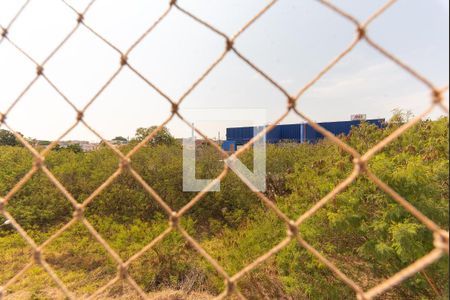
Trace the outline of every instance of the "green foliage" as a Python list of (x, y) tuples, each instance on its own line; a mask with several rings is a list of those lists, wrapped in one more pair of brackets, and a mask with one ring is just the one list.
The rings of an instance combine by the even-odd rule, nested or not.
[[(338, 266), (346, 274), (367, 289), (409, 265), (433, 249), (433, 237), (429, 230), (401, 206), (364, 176), (360, 176), (354, 183), (303, 223), (300, 229), (301, 236)], [(230, 274), (234, 274), (286, 238), (286, 227), (236, 175), (231, 173), (221, 182), (221, 193), (209, 193), (198, 202), (182, 220), (183, 226)], [(371, 171), (437, 224), (448, 230), (449, 167), (448, 118), (435, 121), (422, 121), (373, 157), (369, 164)], [(314, 144), (291, 144), (269, 145), (267, 158), (267, 194), (289, 218), (295, 219), (308, 210), (350, 175), (353, 169), (353, 158), (328, 140)], [(125, 171), (97, 196), (87, 208), (86, 217), (124, 260), (140, 250), (168, 227), (167, 216), (159, 205), (132, 175)], [(292, 244), (243, 279), (239, 288), (247, 295), (254, 295), (254, 299), (332, 299), (353, 298), (354, 294), (323, 265), (296, 243)], [(178, 233), (172, 233), (133, 265), (129, 273), (148, 291), (171, 288), (196, 290), (217, 293), (224, 288), (223, 281), (209, 264), (194, 251)], [(89, 293), (108, 281), (116, 272), (115, 266), (81, 225), (77, 225), (48, 246), (47, 256), (68, 282), (85, 282), (79, 293)], [(42, 242), (71, 218), (73, 209), (58, 189), (41, 173), (37, 173), (10, 201), (7, 208), (35, 240)], [(132, 166), (142, 177), (173, 209), (178, 211), (197, 195), (183, 192), (182, 147), (164, 130), (149, 146), (144, 147), (133, 156)], [(46, 160), (46, 165), (73, 195), (81, 203), (119, 168), (119, 158), (105, 146), (93, 152), (69, 151), (53, 151)], [(0, 150), (0, 195), (6, 195), (31, 168), (33, 159), (25, 148), (2, 146)], [(27, 260), (28, 250), (22, 240), (11, 228), (1, 227), (0, 235), (0, 262), (0, 283), (9, 279)], [(356, 128), (343, 140), (362, 154), (388, 136), (411, 117), (398, 112), (383, 130), (368, 124)], [(392, 298), (417, 299), (439, 299), (422, 273), (392, 291)], [(211, 147), (203, 147), (198, 151), (197, 178), (215, 178), (223, 171), (221, 156)], [(444, 296), (448, 296), (448, 259), (443, 259), (426, 270), (428, 277)], [(32, 283), (46, 284), (45, 274), (34, 271), (35, 280), (25, 280), (25, 288), (44, 298), (42, 289)], [(153, 131), (141, 129), (136, 135), (135, 142), (142, 140)], [(244, 164), (251, 166), (254, 155), (248, 153), (241, 158)], [(124, 152), (130, 151), (135, 144), (121, 146)]]
[[(152, 145), (171, 145), (175, 144), (175, 138), (170, 134), (169, 130), (165, 127), (163, 127), (153, 138), (149, 143)], [(140, 142), (144, 140), (154, 132), (159, 127), (155, 126), (153, 126), (149, 128), (138, 128), (135, 135), (134, 140), (138, 142)]]
[[(45, 248), (44, 254), (49, 264), (56, 270), (63, 281), (73, 290), (80, 294), (91, 294), (104, 285), (117, 274), (117, 264), (102, 247), (91, 235), (83, 225), (76, 224)], [(178, 233), (172, 233), (163, 241), (147, 252), (130, 266), (130, 273), (146, 291), (157, 290), (161, 288), (168, 288), (179, 289), (178, 283), (188, 280), (192, 268), (199, 264), (199, 257), (192, 254), (183, 238)], [(155, 238), (168, 228), (169, 223), (160, 215), (151, 222), (145, 222), (137, 220), (127, 224), (120, 223), (111, 218), (105, 217), (92, 217), (88, 220), (106, 239), (114, 250), (125, 260), (144, 248)], [(31, 252), (19, 234), (15, 233), (0, 237), (0, 249), (5, 249), (0, 256), (1, 267), (0, 282), (5, 282), (21, 270), (31, 257)], [(20, 284), (12, 287), (11, 291), (28, 290), (39, 299), (46, 298), (47, 289), (52, 282), (41, 268), (34, 268), (26, 274)], [(46, 233), (30, 230), (31, 234), (40, 240), (44, 240), (55, 232), (56, 228)], [(186, 219), (182, 224), (185, 229), (192, 234), (193, 220)]]
[(79, 153), (83, 152), (82, 147), (78, 144), (70, 144), (72, 145), (69, 145), (64, 149), (75, 153)]
[[(409, 265), (432, 250), (433, 246), (433, 238), (430, 231), (402, 207), (368, 180), (361, 177), (345, 191), (337, 196), (334, 202), (328, 205), (307, 222), (302, 229), (307, 240), (321, 242), (315, 246), (331, 257), (337, 257), (341, 255), (364, 259), (366, 265), (371, 268), (373, 279), (393, 274)], [(436, 122), (424, 121), (406, 133), (370, 161), (370, 168), (374, 173), (422, 212), (444, 228), (448, 230), (448, 119), (444, 118)], [(312, 160), (302, 159), (297, 163), (295, 173), (289, 176), (288, 187), (295, 192), (285, 198), (285, 210), (289, 213), (293, 211), (297, 214), (310, 207), (329, 192), (352, 171), (345, 164), (346, 157), (325, 142), (316, 149), (317, 155), (309, 154)], [(393, 122), (389, 123), (385, 130), (380, 130), (367, 124), (353, 130), (346, 141), (362, 153), (390, 134), (407, 119), (401, 116), (395, 116)], [(403, 295), (414, 296), (433, 297), (433, 292), (423, 278), (405, 283), (409, 289), (402, 290)], [(432, 268), (443, 270), (445, 262), (441, 261)], [(443, 274), (435, 273), (432, 277), (441, 279), (448, 271)], [(344, 270), (351, 268), (344, 262), (340, 261)], [(447, 284), (444, 280), (441, 290), (447, 290)], [(327, 148), (326, 152), (320, 150)]]
[(14, 134), (7, 130), (1, 129), (0, 130), (0, 146), (20, 146), (21, 144), (14, 135)]

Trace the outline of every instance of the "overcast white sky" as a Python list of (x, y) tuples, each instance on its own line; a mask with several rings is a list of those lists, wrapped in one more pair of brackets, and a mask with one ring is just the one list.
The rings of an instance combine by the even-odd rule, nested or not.
[[(262, 69), (293, 93), (305, 84), (333, 58), (345, 48), (354, 37), (353, 25), (314, 0), (280, 0), (273, 8), (237, 40), (236, 47)], [(356, 49), (303, 97), (298, 107), (316, 121), (348, 120), (351, 114), (364, 113), (370, 118), (389, 118), (393, 109), (400, 108), (418, 113), (429, 104), (429, 91), (419, 82), (362, 42)], [(224, 47), (223, 39), (174, 9), (169, 16), (131, 54), (130, 61), (133, 65), (171, 97), (178, 98), (219, 55)], [(401, 0), (371, 25), (369, 32), (373, 39), (440, 86), (447, 85), (449, 77), (449, 5), (447, 0)], [(86, 113), (86, 120), (106, 138), (133, 136), (135, 128), (160, 124), (170, 114), (170, 104), (126, 68)], [(233, 54), (229, 55), (183, 103), (182, 109), (198, 108), (267, 109), (269, 121), (275, 119), (285, 111), (286, 98)], [(45, 69), (47, 75), (79, 108), (87, 103), (118, 67), (119, 55), (82, 26), (68, 43), (49, 61)], [(42, 61), (76, 24), (76, 15), (59, 0), (33, 0), (9, 32), (9, 37), (38, 61)], [(84, 21), (122, 50), (126, 50), (161, 14), (168, 5), (166, 0), (97, 0)], [(41, 78), (10, 113), (8, 120), (11, 127), (27, 136), (42, 139), (55, 139), (75, 121), (75, 113), (47, 83)], [(267, 4), (267, 0), (180, 0), (179, 5), (210, 22), (230, 36)], [(7, 42), (0, 44), (0, 111), (4, 112), (35, 75), (35, 66)], [(383, 4), (383, 0), (332, 0), (362, 21)], [(18, 0), (0, 0), (0, 25), (6, 26), (23, 2)], [(224, 134), (225, 126), (236, 126), (236, 121), (210, 124), (199, 123), (208, 135), (215, 136), (219, 130)], [(94, 136), (81, 125), (65, 139), (97, 140)], [(176, 120), (168, 126), (175, 136), (190, 136), (190, 129)], [(83, 0), (71, 0), (72, 4), (81, 11), (89, 1)], [(302, 122), (298, 117), (288, 116), (287, 123)], [(443, 114), (436, 110), (434, 118)]]

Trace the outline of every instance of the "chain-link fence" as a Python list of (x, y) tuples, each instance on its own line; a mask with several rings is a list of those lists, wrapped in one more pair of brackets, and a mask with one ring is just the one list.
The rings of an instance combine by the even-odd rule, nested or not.
[[(225, 281), (226, 289), (215, 299), (223, 299), (232, 295), (245, 300), (245, 296), (238, 289), (237, 284), (243, 277), (284, 249), (294, 240), (322, 263), (341, 280), (354, 291), (358, 299), (373, 299), (419, 272), (449, 253), (449, 233), (441, 228), (370, 171), (368, 164), (371, 158), (420, 121), (431, 113), (434, 108), (439, 107), (448, 115), (449, 109), (445, 104), (444, 94), (448, 91), (448, 87), (438, 87), (381, 46), (367, 34), (368, 27), (398, 1), (394, 0), (389, 1), (363, 22), (358, 21), (355, 17), (326, 0), (315, 0), (321, 4), (352, 23), (355, 29), (355, 37), (351, 44), (326, 65), (313, 79), (293, 95), (287, 91), (268, 74), (253, 63), (235, 47), (235, 41), (250, 27), (281, 0), (273, 0), (252, 18), (232, 36), (228, 36), (209, 23), (181, 7), (176, 0), (170, 0), (165, 11), (140, 37), (127, 51), (122, 51), (101, 35), (85, 21), (85, 17), (96, 0), (92, 0), (83, 11), (78, 11), (66, 1), (60, 0), (77, 14), (77, 24), (42, 63), (35, 60), (15, 42), (9, 31), (32, 0), (27, 0), (6, 27), (1, 27), (0, 45), (8, 42), (36, 65), (36, 76), (12, 103), (8, 109), (0, 114), (0, 123), (13, 132), (17, 139), (30, 151), (34, 158), (33, 168), (4, 196), (0, 198), (0, 211), (11, 223), (17, 231), (33, 249), (33, 256), (26, 266), (0, 288), (0, 300), (6, 293), (7, 289), (15, 283), (34, 265), (40, 265), (50, 276), (67, 298), (72, 299), (76, 298), (46, 261), (44, 253), (46, 247), (76, 223), (80, 221), (117, 263), (118, 269), (117, 276), (88, 298), (94, 299), (118, 282), (125, 281), (145, 300), (148, 296), (128, 273), (128, 266), (162, 241), (173, 231), (178, 231), (191, 246), (210, 263)], [(291, 111), (306, 121), (314, 128), (354, 158), (354, 169), (350, 176), (337, 186), (332, 191), (296, 220), (292, 220), (281, 211), (272, 200), (262, 193), (255, 192), (265, 205), (274, 212), (287, 225), (287, 234), (285, 239), (275, 247), (236, 274), (228, 274), (224, 269), (181, 225), (180, 219), (206, 196), (209, 190), (229, 173), (229, 167), (225, 164), (222, 173), (209, 186), (199, 193), (179, 211), (174, 211), (142, 177), (130, 165), (133, 156), (159, 133), (173, 118), (178, 118), (194, 130), (226, 158), (237, 158), (250, 149), (252, 145), (284, 120)], [(396, 201), (434, 233), (434, 250), (408, 267), (387, 280), (367, 291), (363, 289), (304, 239), (299, 233), (299, 227), (308, 219), (361, 176), (365, 176)], [(332, 69), (359, 44), (365, 42), (427, 87), (430, 93), (428, 109), (401, 127), (364, 154), (358, 152), (315, 122), (302, 112), (298, 102), (307, 91)], [(180, 106), (185, 100), (225, 58), (230, 52), (234, 52), (239, 58), (268, 81), (286, 96), (286, 112), (256, 137), (230, 157), (221, 147), (183, 117)], [(213, 32), (224, 41), (224, 51), (186, 91), (180, 99), (172, 99), (148, 78), (140, 73), (128, 60), (133, 51), (175, 9)], [(166, 212), (168, 216), (169, 224), (166, 230), (149, 244), (125, 262), (108, 244), (84, 216), (84, 211), (91, 202), (117, 178), (126, 170), (132, 175)], [(167, 118), (161, 125), (126, 155), (104, 138), (86, 122), (83, 115), (126, 67), (167, 100), (173, 107)], [(82, 108), (77, 107), (45, 74), (45, 66), (53, 57), (71, 38), (80, 27), (84, 27), (117, 52), (118, 64), (117, 69), (88, 103)], [(71, 194), (46, 166), (45, 159), (52, 149), (80, 123), (84, 125), (117, 155), (120, 160), (119, 168), (80, 205)], [(77, 117), (72, 126), (40, 153), (8, 124), (7, 116), (41, 77), (77, 112)], [(74, 210), (73, 219), (42, 244), (38, 245), (27, 233), (8, 211), (8, 202), (40, 169), (73, 206)], [(245, 184), (254, 189), (246, 178), (238, 174)]]

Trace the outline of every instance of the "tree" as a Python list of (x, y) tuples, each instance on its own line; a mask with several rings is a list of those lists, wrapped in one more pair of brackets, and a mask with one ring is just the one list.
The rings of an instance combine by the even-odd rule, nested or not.
[(127, 144), (128, 142), (129, 141), (125, 138), (121, 136), (117, 136), (119, 137), (115, 137), (112, 141), (113, 143), (118, 144)]
[(83, 151), (82, 146), (81, 148), (80, 144), (71, 144), (73, 145), (68, 145), (66, 149), (71, 151), (75, 153), (82, 153)]
[(390, 126), (395, 126), (393, 127), (400, 125), (400, 126), (410, 121), (414, 116), (412, 112), (410, 111), (406, 111), (399, 109), (395, 109), (392, 111), (393, 115), (389, 122), (388, 122)]
[[(153, 138), (149, 143), (149, 144), (154, 145), (173, 145), (175, 142), (175, 138), (170, 134), (169, 130), (165, 127), (163, 127)], [(140, 143), (159, 127), (153, 126), (149, 128), (138, 128), (135, 135), (134, 140)]]
[(17, 146), (21, 145), (21, 144), (14, 135), (13, 133), (7, 130), (0, 129), (0, 146)]

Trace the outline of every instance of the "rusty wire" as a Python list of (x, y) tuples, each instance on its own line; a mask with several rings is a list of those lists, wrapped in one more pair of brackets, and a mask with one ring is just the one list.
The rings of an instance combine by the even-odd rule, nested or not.
[[(4, 197), (0, 197), (0, 212), (9, 220), (33, 251), (31, 261), (11, 279), (0, 287), (0, 300), (7, 292), (8, 288), (19, 280), (34, 265), (41, 266), (48, 274), (67, 298), (76, 300), (76, 297), (61, 280), (45, 259), (45, 248), (72, 226), (79, 222), (85, 226), (95, 240), (99, 242), (118, 265), (118, 275), (88, 298), (95, 299), (115, 284), (121, 281), (127, 282), (144, 300), (149, 297), (128, 273), (128, 266), (162, 241), (173, 231), (178, 231), (191, 246), (212, 265), (219, 275), (225, 280), (226, 288), (216, 299), (222, 299), (234, 295), (241, 299), (246, 299), (236, 286), (243, 277), (284, 249), (294, 240), (328, 268), (345, 284), (354, 291), (357, 299), (365, 300), (375, 298), (426, 268), (444, 256), (449, 254), (449, 233), (441, 228), (370, 171), (368, 164), (372, 157), (428, 115), (434, 108), (438, 107), (448, 114), (444, 95), (449, 87), (440, 88), (384, 48), (371, 38), (367, 32), (369, 25), (399, 0), (390, 0), (363, 22), (358, 21), (355, 17), (326, 0), (314, 0), (347, 20), (355, 26), (355, 39), (294, 95), (290, 93), (237, 49), (234, 44), (237, 39), (280, 0), (272, 0), (232, 36), (228, 36), (209, 23), (181, 7), (176, 0), (170, 0), (165, 11), (126, 51), (122, 51), (85, 22), (85, 16), (97, 0), (92, 0), (81, 13), (64, 0), (60, 0), (76, 14), (76, 25), (41, 64), (35, 60), (10, 38), (10, 29), (32, 0), (26, 0), (7, 27), (1, 27), (0, 46), (5, 40), (36, 65), (36, 76), (22, 91), (5, 112), (0, 114), (0, 125), (5, 125), (30, 152), (34, 158), (33, 167)], [(237, 158), (247, 151), (260, 139), (283, 121), (292, 111), (354, 158), (354, 170), (350, 176), (338, 185), (327, 195), (296, 220), (292, 220), (283, 213), (272, 200), (262, 193), (255, 192), (262, 202), (280, 218), (287, 225), (287, 236), (282, 242), (234, 275), (228, 274), (224, 269), (181, 225), (180, 219), (206, 196), (209, 190), (229, 173), (228, 165), (224, 164), (223, 172), (207, 187), (193, 198), (179, 211), (174, 211), (142, 177), (131, 165), (132, 157), (161, 131), (176, 116), (194, 130), (226, 158)], [(434, 250), (416, 262), (387, 280), (367, 291), (364, 290), (322, 254), (300, 236), (299, 227), (307, 220), (349, 186), (360, 176), (365, 176), (396, 201), (434, 233)], [(430, 91), (429, 106), (424, 112), (397, 130), (366, 153), (361, 154), (301, 112), (299, 102), (302, 96), (345, 57), (354, 50), (356, 46), (364, 41), (374, 49), (425, 85)], [(286, 112), (238, 151), (230, 157), (221, 147), (183, 117), (180, 107), (183, 102), (224, 59), (229, 52), (234, 52), (240, 59), (286, 96)], [(140, 73), (128, 60), (133, 51), (173, 10), (177, 10), (221, 37), (224, 42), (224, 50), (186, 91), (179, 99), (172, 99), (149, 79)], [(123, 261), (119, 255), (102, 237), (83, 215), (87, 207), (104, 190), (114, 182), (126, 169), (168, 214), (169, 225), (165, 231), (127, 261)], [(88, 109), (109, 86), (124, 68), (128, 68), (170, 103), (173, 108), (163, 123), (131, 151), (125, 154), (103, 137), (84, 120), (84, 114)], [(83, 108), (79, 108), (45, 75), (45, 66), (82, 25), (118, 53), (118, 68)], [(116, 171), (80, 204), (45, 165), (45, 158), (55, 146), (79, 124), (83, 125), (100, 139), (119, 157), (120, 163)], [(76, 116), (73, 125), (40, 153), (6, 123), (8, 114), (41, 77), (74, 109)], [(74, 207), (73, 219), (40, 245), (35, 242), (7, 210), (8, 202), (40, 169)], [(250, 189), (254, 190), (250, 182), (241, 174), (237, 174)]]

